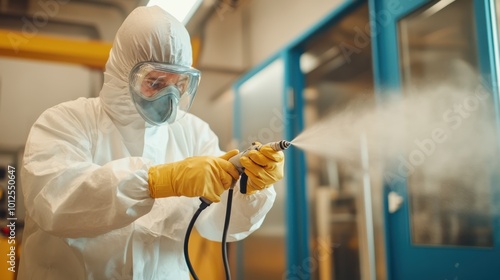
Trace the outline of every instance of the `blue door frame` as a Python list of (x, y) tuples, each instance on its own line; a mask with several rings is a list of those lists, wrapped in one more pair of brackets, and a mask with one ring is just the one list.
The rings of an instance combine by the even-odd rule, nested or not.
[[(429, 246), (414, 246), (411, 241), (409, 204), (405, 203), (396, 213), (391, 214), (385, 213), (386, 229), (386, 247), (389, 280), (450, 279), (500, 279), (500, 228), (498, 203), (500, 199), (499, 183), (494, 183), (492, 199), (493, 213), (494, 247), (488, 249)], [(426, 4), (432, 2), (427, 0), (369, 0), (370, 12), (372, 19), (372, 39), (374, 66), (374, 76), (376, 87), (377, 97), (382, 103), (384, 91), (401, 89), (397, 23), (400, 19)], [(495, 62), (494, 20), (491, 16), (492, 0), (474, 0), (474, 6), (476, 18), (479, 59), (479, 66), (485, 85), (491, 89), (493, 104), (497, 113), (497, 128), (498, 126), (498, 85)], [(386, 184), (384, 198), (391, 191), (395, 191), (403, 197), (405, 201), (409, 201), (407, 187), (405, 182)]]

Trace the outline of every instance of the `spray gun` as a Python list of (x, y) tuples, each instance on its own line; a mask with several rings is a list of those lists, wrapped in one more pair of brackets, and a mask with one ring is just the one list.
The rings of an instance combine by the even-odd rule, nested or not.
[(288, 148), (291, 144), (290, 142), (285, 140), (280, 141), (272, 142), (262, 145), (261, 143), (260, 145), (253, 143), (250, 147), (229, 159), (229, 160), (236, 168), (239, 172), (241, 176), (240, 185), (240, 192), (244, 194), (246, 193), (247, 180), (248, 178), (244, 172), (244, 167), (240, 164), (240, 157), (248, 155), (249, 152), (253, 150), (260, 150), (264, 146), (269, 146), (276, 151), (282, 151)]
[[(247, 181), (248, 178), (244, 172), (244, 167), (241, 165), (240, 160), (241, 157), (248, 155), (249, 152), (253, 150), (260, 150), (264, 146), (269, 146), (276, 151), (282, 151), (287, 149), (291, 144), (291, 142), (284, 140), (272, 142), (265, 144), (260, 144), (252, 143), (252, 145), (245, 150), (234, 156), (228, 160), (236, 167), (241, 176), (240, 185), (240, 192), (244, 194), (246, 193)], [(207, 204), (210, 205), (212, 202), (202, 196), (200, 199)], [(230, 188), (233, 189), (236, 182), (234, 180)]]
[(285, 140), (280, 140), (282, 141), (272, 142), (262, 145), (258, 145), (254, 143), (253, 142), (251, 146), (250, 147), (229, 159), (230, 162), (236, 167), (240, 174), (244, 173), (244, 168), (241, 164), (240, 162), (240, 158), (247, 155), (250, 151), (255, 150), (260, 150), (262, 146), (269, 146), (276, 151), (282, 151), (288, 148), (291, 144), (291, 143)]

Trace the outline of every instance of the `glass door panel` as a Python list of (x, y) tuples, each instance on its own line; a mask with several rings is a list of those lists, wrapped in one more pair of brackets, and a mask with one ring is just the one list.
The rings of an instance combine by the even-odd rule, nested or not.
[[(387, 195), (395, 191), (403, 200), (402, 206), (396, 212), (386, 211), (386, 220), (388, 267), (388, 275), (390, 280), (451, 279), (495, 279), (500, 273), (498, 262), (500, 258), (500, 240), (498, 207), (499, 191), (498, 174), (492, 174), (491, 167), (483, 162), (475, 162), (470, 158), (464, 158), (457, 155), (461, 151), (477, 152), (481, 147), (473, 144), (482, 139), (482, 134), (466, 129), (459, 130), (453, 135), (449, 135), (449, 141), (460, 141), (464, 144), (442, 162), (441, 148), (437, 149), (418, 166), (409, 172), (407, 179), (400, 182), (385, 181), (386, 208), (390, 200)], [(385, 19), (375, 23), (378, 36), (373, 36), (375, 80), (377, 99), (383, 101), (391, 94), (400, 95), (404, 98), (414, 98), (422, 95), (428, 88), (435, 89), (451, 86), (458, 87), (458, 91), (450, 91), (456, 99), (448, 103), (453, 111), (455, 103), (467, 100), (467, 93), (474, 93), (485, 89), (493, 89), (493, 93), (484, 91), (489, 100), (474, 112), (490, 120), (496, 115), (497, 126), (490, 126), (488, 131), (499, 136), (498, 96), (495, 92), (497, 74), (494, 69), (495, 60), (498, 70), (498, 43), (492, 44), (494, 25), (492, 19), (496, 0), (402, 0), (398, 1), (370, 0), (371, 16), (375, 19)], [(450, 165), (459, 165), (466, 175), (473, 172), (474, 176), (452, 176), (452, 172), (445, 170)], [(422, 111), (422, 115), (432, 113), (439, 117), (447, 112), (431, 111)], [(497, 157), (497, 147), (490, 148), (490, 155)], [(446, 142), (442, 149), (449, 149), (450, 145)], [(432, 174), (439, 174), (438, 179)], [(498, 147), (498, 138), (495, 143)]]
[[(427, 91), (428, 87), (437, 88), (451, 85), (455, 88), (470, 92), (472, 98), (478, 88), (479, 62), (477, 47), (477, 39), (473, 0), (462, 0), (458, 1), (433, 1), (400, 20), (398, 24), (400, 43), (400, 63), (402, 79), (402, 87), (405, 95), (415, 95)], [(435, 154), (426, 158), (423, 166), (417, 166), (415, 171), (408, 177), (411, 223), (411, 236), (413, 244), (490, 247), (493, 245), (493, 221), (491, 203), (491, 175), (487, 166), (470, 164), (466, 169), (476, 176), (470, 177), (461, 176), (457, 178), (440, 176), (439, 180), (429, 174), (429, 165), (442, 163), (442, 156), (447, 156), (443, 146)], [(458, 152), (456, 157), (450, 156), (448, 160), (453, 161), (453, 166), (458, 166), (456, 161), (464, 160)], [(447, 143), (458, 140), (461, 134), (455, 133), (449, 137), (456, 137)], [(466, 126), (462, 124), (461, 131), (465, 130)], [(472, 142), (468, 149), (473, 149)], [(478, 138), (483, 136), (478, 134)]]

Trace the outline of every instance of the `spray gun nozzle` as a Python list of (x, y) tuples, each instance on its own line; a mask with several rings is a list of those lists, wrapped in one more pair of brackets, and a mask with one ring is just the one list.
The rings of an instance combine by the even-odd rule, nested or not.
[(284, 140), (279, 141), (270, 143), (268, 144), (276, 151), (282, 151), (287, 149), (291, 144), (291, 142)]

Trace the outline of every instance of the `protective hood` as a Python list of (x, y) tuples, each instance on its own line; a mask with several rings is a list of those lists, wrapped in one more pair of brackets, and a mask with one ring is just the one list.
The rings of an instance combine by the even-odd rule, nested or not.
[(129, 74), (131, 70), (137, 63), (145, 61), (160, 62), (190, 67), (192, 63), (192, 52), (189, 34), (183, 25), (170, 14), (157, 6), (136, 8), (125, 20), (119, 29), (114, 40), (104, 75), (104, 84), (100, 96), (104, 110), (122, 133), (127, 135), (132, 134), (137, 130), (145, 127), (145, 122), (137, 111), (128, 90)]

